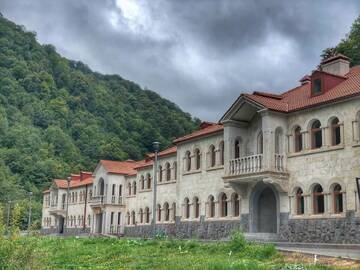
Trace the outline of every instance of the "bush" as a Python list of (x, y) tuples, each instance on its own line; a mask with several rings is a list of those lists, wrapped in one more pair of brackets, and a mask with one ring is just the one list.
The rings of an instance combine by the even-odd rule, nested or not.
[(239, 252), (243, 250), (247, 245), (248, 244), (243, 234), (244, 233), (237, 231), (239, 232), (234, 232), (231, 236), (231, 240), (229, 244), (230, 250), (233, 252)]

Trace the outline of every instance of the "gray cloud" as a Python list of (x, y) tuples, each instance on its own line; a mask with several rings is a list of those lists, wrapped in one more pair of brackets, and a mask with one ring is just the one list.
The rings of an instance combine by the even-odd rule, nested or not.
[(156, 91), (163, 96), (175, 102), (183, 109), (204, 120), (217, 120), (231, 103), (241, 92), (257, 90), (280, 92), (296, 85), (299, 78), (314, 69), (320, 60), (319, 56), (323, 48), (335, 45), (349, 31), (351, 24), (359, 14), (360, 6), (359, 1), (270, 1), (266, 0), (248, 1), (225, 0), (221, 1), (203, 0), (191, 1), (137, 0), (60, 0), (0, 0), (0, 11), (8, 18), (32, 31), (37, 31), (39, 42), (54, 44), (60, 53), (69, 58), (83, 61), (95, 70), (105, 73), (115, 73)]

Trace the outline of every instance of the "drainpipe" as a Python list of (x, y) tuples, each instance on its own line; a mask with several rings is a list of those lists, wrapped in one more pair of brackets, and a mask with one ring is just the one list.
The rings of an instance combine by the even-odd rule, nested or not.
[(156, 203), (157, 197), (156, 199), (157, 193), (157, 163), (159, 146), (159, 142), (154, 142), (153, 145), (155, 153), (154, 164), (154, 168), (153, 187), (153, 214), (152, 220), (153, 230), (153, 234), (155, 238), (156, 232)]
[(85, 232), (86, 226), (86, 222), (87, 206), (88, 190), (88, 185), (86, 185), (85, 188), (85, 199), (84, 210), (83, 225), (83, 229)]

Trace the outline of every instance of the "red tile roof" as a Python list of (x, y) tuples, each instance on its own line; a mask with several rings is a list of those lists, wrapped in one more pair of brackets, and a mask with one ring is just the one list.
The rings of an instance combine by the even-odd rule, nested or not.
[(270, 96), (273, 94), (266, 94), (259, 92), (255, 92), (252, 94), (243, 94), (241, 95), (269, 109), (281, 112), (291, 112), (304, 109), (311, 107), (333, 102), (360, 94), (360, 65), (350, 69), (349, 73), (344, 76), (345, 80), (341, 82), (331, 89), (323, 94), (315, 96), (311, 96), (311, 83), (307, 83), (290, 90), (280, 95)]
[(130, 160), (124, 161), (114, 161), (106, 160), (102, 160), (99, 162), (103, 165), (107, 172), (111, 173), (127, 175), (135, 175), (136, 173), (135, 167), (139, 166), (145, 163), (145, 160), (137, 161)]
[(224, 131), (223, 130), (223, 126), (222, 124), (212, 123), (207, 123), (203, 128), (192, 133), (186, 135), (182, 137), (178, 138), (173, 141), (174, 144), (178, 143), (193, 139), (209, 135), (215, 133)]
[[(87, 172), (81, 172), (79, 175), (75, 174), (71, 174), (70, 188), (74, 188), (87, 185), (91, 185), (93, 182), (93, 178), (91, 173)], [(54, 179), (53, 181), (55, 185), (59, 188), (61, 188), (66, 189), (68, 184), (66, 179)]]
[[(148, 167), (153, 166), (154, 153), (149, 153), (148, 155), (147, 153), (147, 158), (145, 160), (141, 161), (143, 163), (135, 167), (135, 169), (139, 169)], [(159, 152), (158, 155), (158, 157), (164, 157), (170, 155), (176, 154), (177, 152), (177, 146), (173, 146), (171, 147)]]

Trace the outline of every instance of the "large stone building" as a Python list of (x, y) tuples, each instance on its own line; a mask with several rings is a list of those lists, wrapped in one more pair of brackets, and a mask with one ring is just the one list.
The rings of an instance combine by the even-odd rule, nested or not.
[[(281, 94), (257, 92), (250, 94), (241, 94), (217, 124), (203, 123), (198, 131), (174, 140), (174, 146), (159, 153), (158, 168), (153, 168), (154, 154), (149, 154), (143, 161), (100, 161), (91, 178), (79, 177), (70, 182), (70, 199), (66, 231), (84, 230), (96, 233), (146, 237), (152, 235), (153, 177), (157, 171), (156, 232), (183, 238), (193, 237), (217, 239), (226, 237), (236, 228), (248, 233), (270, 233), (283, 240), (313, 242), (360, 243), (360, 213), (359, 196), (355, 179), (360, 176), (360, 66), (349, 68), (349, 59), (340, 54), (321, 63), (321, 68), (302, 78), (299, 86)], [(44, 195), (43, 222), (44, 231), (62, 232), (64, 225), (67, 186), (65, 180), (55, 180), (50, 189)]]

